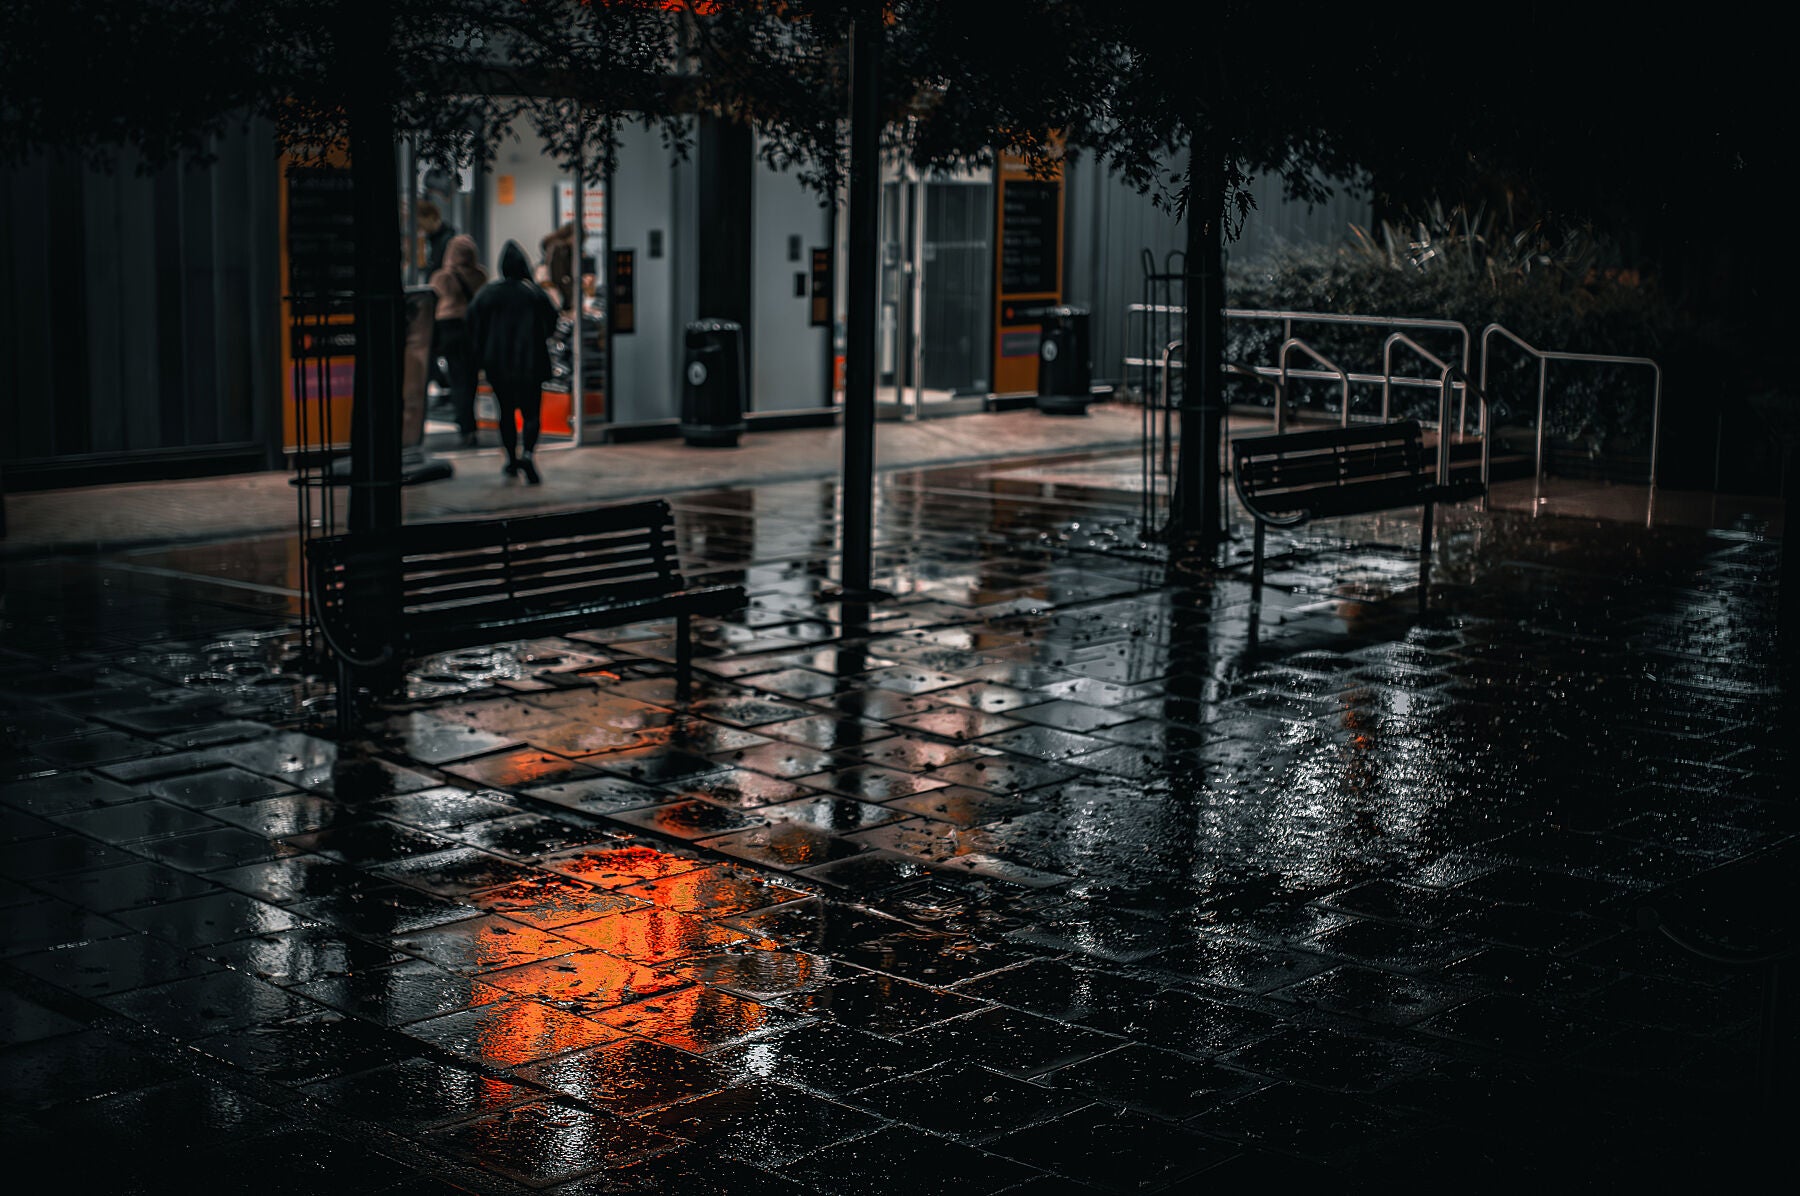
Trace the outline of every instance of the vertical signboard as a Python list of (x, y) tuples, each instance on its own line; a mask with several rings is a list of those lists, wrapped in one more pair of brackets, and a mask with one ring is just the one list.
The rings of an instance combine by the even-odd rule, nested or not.
[(299, 166), (287, 161), (278, 205), (284, 334), (281, 340), (284, 394), (283, 443), (287, 452), (343, 450), (349, 445), (354, 378), (354, 210), (351, 171), (344, 165)]
[(1035, 392), (1040, 328), (1035, 313), (1061, 302), (1062, 285), (1064, 183), (1060, 170), (1051, 178), (1034, 178), (1020, 160), (1003, 155), (997, 170), (996, 296), (993, 389), (998, 395)]
[(635, 250), (614, 250), (611, 256), (612, 264), (608, 310), (611, 332), (614, 336), (635, 333)]
[[(583, 231), (584, 238), (597, 238), (603, 236), (605, 216), (605, 192), (602, 186), (590, 184), (583, 187), (583, 206), (584, 210)], [(556, 228), (574, 221), (574, 184), (572, 180), (562, 180), (557, 183), (557, 199)]]
[(813, 248), (811, 252), (811, 271), (810, 288), (811, 294), (810, 327), (830, 327), (834, 325), (833, 302), (835, 293), (832, 269), (832, 251), (827, 248)]

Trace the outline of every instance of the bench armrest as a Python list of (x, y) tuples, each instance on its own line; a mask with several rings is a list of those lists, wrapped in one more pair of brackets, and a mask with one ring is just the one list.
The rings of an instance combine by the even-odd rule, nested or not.
[(1727, 946), (1711, 942), (1687, 929), (1672, 926), (1655, 907), (1645, 906), (1638, 909), (1637, 920), (1640, 928), (1656, 930), (1680, 948), (1698, 957), (1717, 963), (1733, 966), (1750, 966), (1788, 959), (1796, 953), (1796, 946), (1791, 942), (1784, 946), (1758, 950)]
[(333, 633), (334, 620), (329, 613), (329, 605), (320, 601), (317, 585), (321, 571), (314, 571), (313, 585), (309, 587), (315, 617), (314, 621), (329, 648), (342, 661), (357, 668), (370, 669), (380, 668), (392, 662), (397, 654), (393, 643), (384, 644), (380, 652), (374, 657), (359, 657), (345, 647)]
[(1277, 515), (1262, 510), (1246, 490), (1242, 481), (1243, 473), (1242, 469), (1234, 468), (1232, 472), (1234, 489), (1241, 503), (1254, 518), (1263, 524), (1280, 527), (1294, 526), (1306, 522), (1311, 516), (1311, 512), (1304, 509), (1284, 515)]

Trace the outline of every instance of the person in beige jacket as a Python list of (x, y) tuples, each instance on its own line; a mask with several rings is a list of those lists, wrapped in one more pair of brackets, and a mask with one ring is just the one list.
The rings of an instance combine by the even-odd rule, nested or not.
[(468, 305), (488, 279), (477, 259), (477, 244), (468, 235), (456, 235), (446, 247), (444, 264), (429, 280), (437, 296), (433, 337), (435, 354), (444, 358), (461, 447), (475, 447), (477, 440), (475, 401), (478, 372), (474, 345), (467, 328)]

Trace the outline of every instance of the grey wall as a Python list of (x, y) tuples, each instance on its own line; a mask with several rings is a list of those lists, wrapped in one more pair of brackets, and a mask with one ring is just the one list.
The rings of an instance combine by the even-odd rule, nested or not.
[(201, 169), (174, 167), (139, 175), (135, 156), (122, 153), (111, 173), (43, 157), (0, 175), (0, 438), (8, 488), (266, 468), (279, 462), (279, 395), (278, 163), (267, 127), (221, 137), (215, 165)]
[[(499, 256), (507, 240), (516, 240), (534, 264), (541, 258), (541, 240), (556, 228), (556, 184), (568, 174), (546, 155), (543, 140), (528, 120), (521, 119), (508, 129), (504, 142), (481, 181), (485, 202), (486, 223), (485, 236), (477, 234), (479, 258), (492, 277), (497, 275)], [(508, 174), (514, 179), (514, 201), (505, 205), (498, 203), (498, 178)]]
[[(675, 163), (655, 132), (635, 125), (627, 131), (609, 191), (611, 243), (614, 250), (635, 250), (635, 333), (613, 336), (610, 406), (613, 422), (628, 423), (678, 418), (679, 393), (675, 385), (680, 367), (682, 326), (692, 318), (692, 293), (691, 254), (682, 254), (683, 236), (692, 236), (692, 219), (683, 208), (692, 196), (692, 165)], [(650, 232), (661, 234), (662, 255), (650, 258)]]
[[(1185, 249), (1186, 227), (1083, 154), (1070, 162), (1066, 175), (1065, 302), (1090, 308), (1095, 383), (1135, 383), (1139, 370), (1124, 366), (1125, 356), (1145, 356), (1143, 318), (1127, 313), (1130, 304), (1167, 300), (1165, 295), (1146, 295), (1144, 251), (1149, 250), (1157, 272), (1180, 272), (1182, 259), (1169, 256)], [(1227, 263), (1246, 263), (1285, 245), (1337, 244), (1347, 236), (1350, 221), (1366, 225), (1371, 217), (1369, 200), (1340, 188), (1331, 200), (1312, 209), (1282, 199), (1279, 179), (1263, 178), (1251, 184), (1257, 207), (1248, 217), (1238, 239), (1226, 245)], [(1151, 344), (1158, 346), (1168, 339), (1160, 328), (1152, 328)]]
[[(810, 287), (811, 249), (830, 245), (830, 212), (819, 195), (802, 187), (790, 173), (775, 172), (758, 157), (752, 169), (752, 197), (750, 361), (752, 375), (749, 388), (751, 409), (760, 412), (823, 407), (830, 403), (826, 358), (832, 333), (831, 327), (812, 327), (810, 288), (796, 294), (796, 274)], [(789, 237), (798, 238), (798, 257), (789, 258)]]

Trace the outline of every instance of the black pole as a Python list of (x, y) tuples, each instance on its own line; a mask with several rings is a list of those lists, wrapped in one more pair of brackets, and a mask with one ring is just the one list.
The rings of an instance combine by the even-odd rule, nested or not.
[(1198, 138), (1190, 156), (1183, 343), (1183, 383), (1179, 414), (1179, 447), (1172, 497), (1171, 542), (1210, 557), (1224, 540), (1222, 485), (1224, 318), (1225, 297), (1221, 226), (1224, 203), (1224, 163)]
[(843, 426), (841, 586), (845, 596), (866, 599), (872, 596), (872, 558), (879, 231), (879, 68), (881, 15), (872, 3), (853, 20), (850, 39), (851, 142), (849, 180), (845, 388)]
[(401, 363), (403, 330), (400, 239), (395, 131), (392, 107), (381, 91), (391, 18), (387, 3), (355, 3), (345, 26), (361, 34), (349, 39), (346, 51), (349, 84), (350, 147), (354, 202), (354, 258), (355, 366), (353, 399), (349, 525), (353, 532), (398, 527), (401, 522)]

